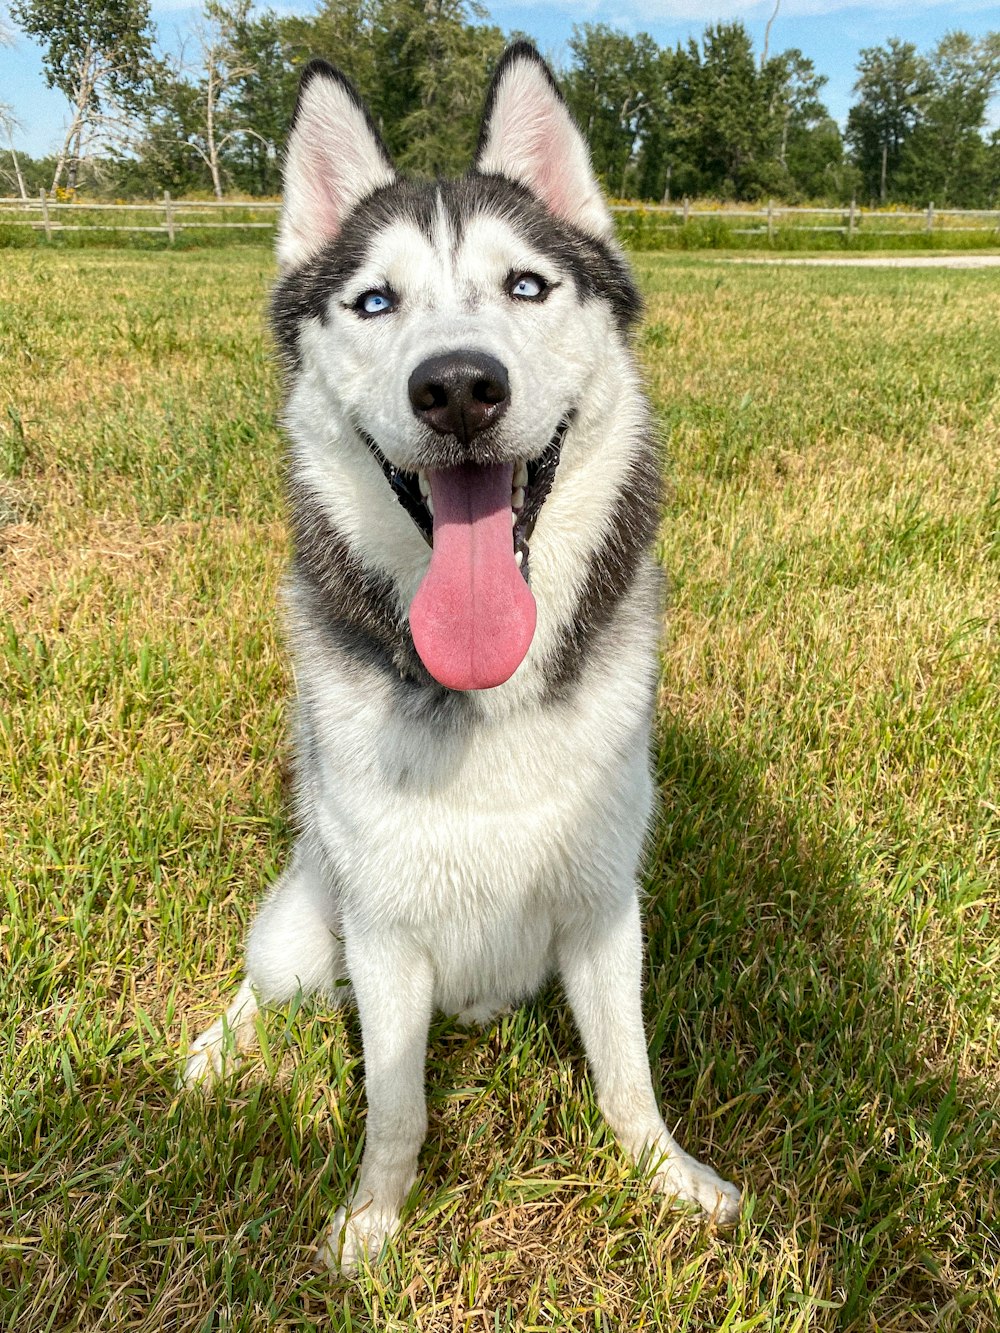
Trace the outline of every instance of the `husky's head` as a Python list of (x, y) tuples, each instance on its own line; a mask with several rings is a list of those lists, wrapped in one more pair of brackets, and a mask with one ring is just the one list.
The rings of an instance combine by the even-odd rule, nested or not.
[(429, 567), (409, 608), (415, 649), (433, 677), (454, 690), (483, 689), (507, 681), (526, 655), (535, 630), (536, 607), (530, 588), (529, 541), (554, 480), (564, 439), (611, 340), (620, 340), (639, 312), (639, 298), (613, 237), (612, 222), (589, 164), (587, 150), (546, 65), (527, 42), (507, 50), (490, 86), (474, 166), (462, 180), (420, 184), (401, 179), (352, 84), (328, 64), (313, 61), (304, 72), (288, 147), (278, 253), (282, 272), (273, 307), (274, 326), (290, 365), (310, 362), (331, 416), (345, 423), (384, 474), (384, 504), (401, 505), (432, 548)]

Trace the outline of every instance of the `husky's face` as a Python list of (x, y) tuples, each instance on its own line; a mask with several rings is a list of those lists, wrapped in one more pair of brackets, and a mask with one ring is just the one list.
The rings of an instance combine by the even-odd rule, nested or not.
[(291, 363), (308, 363), (334, 418), (349, 424), (386, 476), (386, 504), (401, 503), (434, 549), (430, 570), (410, 609), (414, 643), (432, 675), (453, 689), (485, 688), (507, 679), (526, 654), (536, 623), (529, 583), (528, 542), (554, 479), (563, 439), (606, 352), (608, 338), (622, 337), (638, 312), (638, 297), (612, 236), (611, 221), (589, 166), (586, 149), (545, 66), (532, 50), (516, 47), (503, 59), (490, 92), (474, 169), (462, 181), (420, 185), (399, 179), (358, 97), (340, 74), (318, 61), (306, 69), (289, 145), (278, 255), (284, 272), (272, 307), (275, 329)]

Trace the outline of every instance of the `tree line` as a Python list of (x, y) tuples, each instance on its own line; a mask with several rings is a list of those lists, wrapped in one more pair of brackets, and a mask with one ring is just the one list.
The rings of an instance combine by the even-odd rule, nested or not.
[[(280, 191), (280, 155), (302, 64), (320, 53), (352, 74), (400, 166), (427, 175), (461, 172), (472, 155), (486, 76), (512, 34), (492, 25), (478, 0), (321, 0), (313, 13), (291, 16), (254, 8), (253, 0), (205, 0), (200, 21), (179, 53), (158, 46), (147, 0), (10, 0), (10, 19), (41, 46), (47, 82), (66, 96), (69, 112), (64, 142), (53, 158), (37, 161), (16, 153), (13, 111), (0, 102), (0, 130), (9, 142), (0, 164), (8, 188), (34, 193), (41, 187), (137, 197), (168, 189), (177, 196), (204, 191), (272, 195)], [(1000, 205), (1000, 131), (985, 132), (989, 101), (1000, 86), (1000, 32), (977, 38), (951, 31), (926, 54), (898, 39), (860, 51), (852, 104), (843, 133), (822, 100), (826, 78), (800, 50), (770, 51), (770, 23), (759, 53), (743, 23), (709, 24), (698, 40), (662, 48), (647, 34), (629, 35), (601, 23), (576, 26), (559, 77), (568, 102), (589, 142), (597, 171), (614, 196), (656, 201), (701, 195), (736, 200), (910, 202), (974, 208)]]

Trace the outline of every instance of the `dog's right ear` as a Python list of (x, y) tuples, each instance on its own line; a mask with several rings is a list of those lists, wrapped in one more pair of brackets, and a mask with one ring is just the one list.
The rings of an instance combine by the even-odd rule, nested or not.
[(343, 74), (323, 60), (311, 60), (302, 73), (284, 164), (284, 200), (276, 247), (279, 266), (285, 271), (305, 261), (339, 232), (348, 213), (364, 196), (396, 179), (396, 173), (388, 153), (357, 91)]

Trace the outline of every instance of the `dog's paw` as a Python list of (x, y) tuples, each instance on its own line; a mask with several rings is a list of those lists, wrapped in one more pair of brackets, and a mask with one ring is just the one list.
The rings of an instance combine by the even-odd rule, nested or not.
[(321, 1238), (317, 1248), (319, 1263), (332, 1271), (347, 1274), (354, 1274), (363, 1258), (371, 1261), (377, 1258), (386, 1240), (390, 1239), (398, 1230), (400, 1221), (399, 1214), (379, 1209), (372, 1203), (355, 1207), (339, 1207), (329, 1228)]
[(237, 1067), (241, 1058), (230, 1035), (224, 1032), (221, 1021), (214, 1024), (195, 1041), (178, 1075), (177, 1086), (179, 1091), (188, 1091), (194, 1089), (208, 1090), (223, 1076)]
[(696, 1206), (719, 1226), (731, 1226), (738, 1220), (742, 1193), (738, 1187), (724, 1180), (710, 1168), (685, 1153), (674, 1152), (659, 1165), (651, 1182), (655, 1190), (678, 1201)]
[(223, 1062), (221, 1054), (217, 1049), (210, 1047), (200, 1050), (194, 1049), (184, 1062), (177, 1078), (177, 1091), (188, 1091), (196, 1089), (208, 1090), (223, 1074)]

